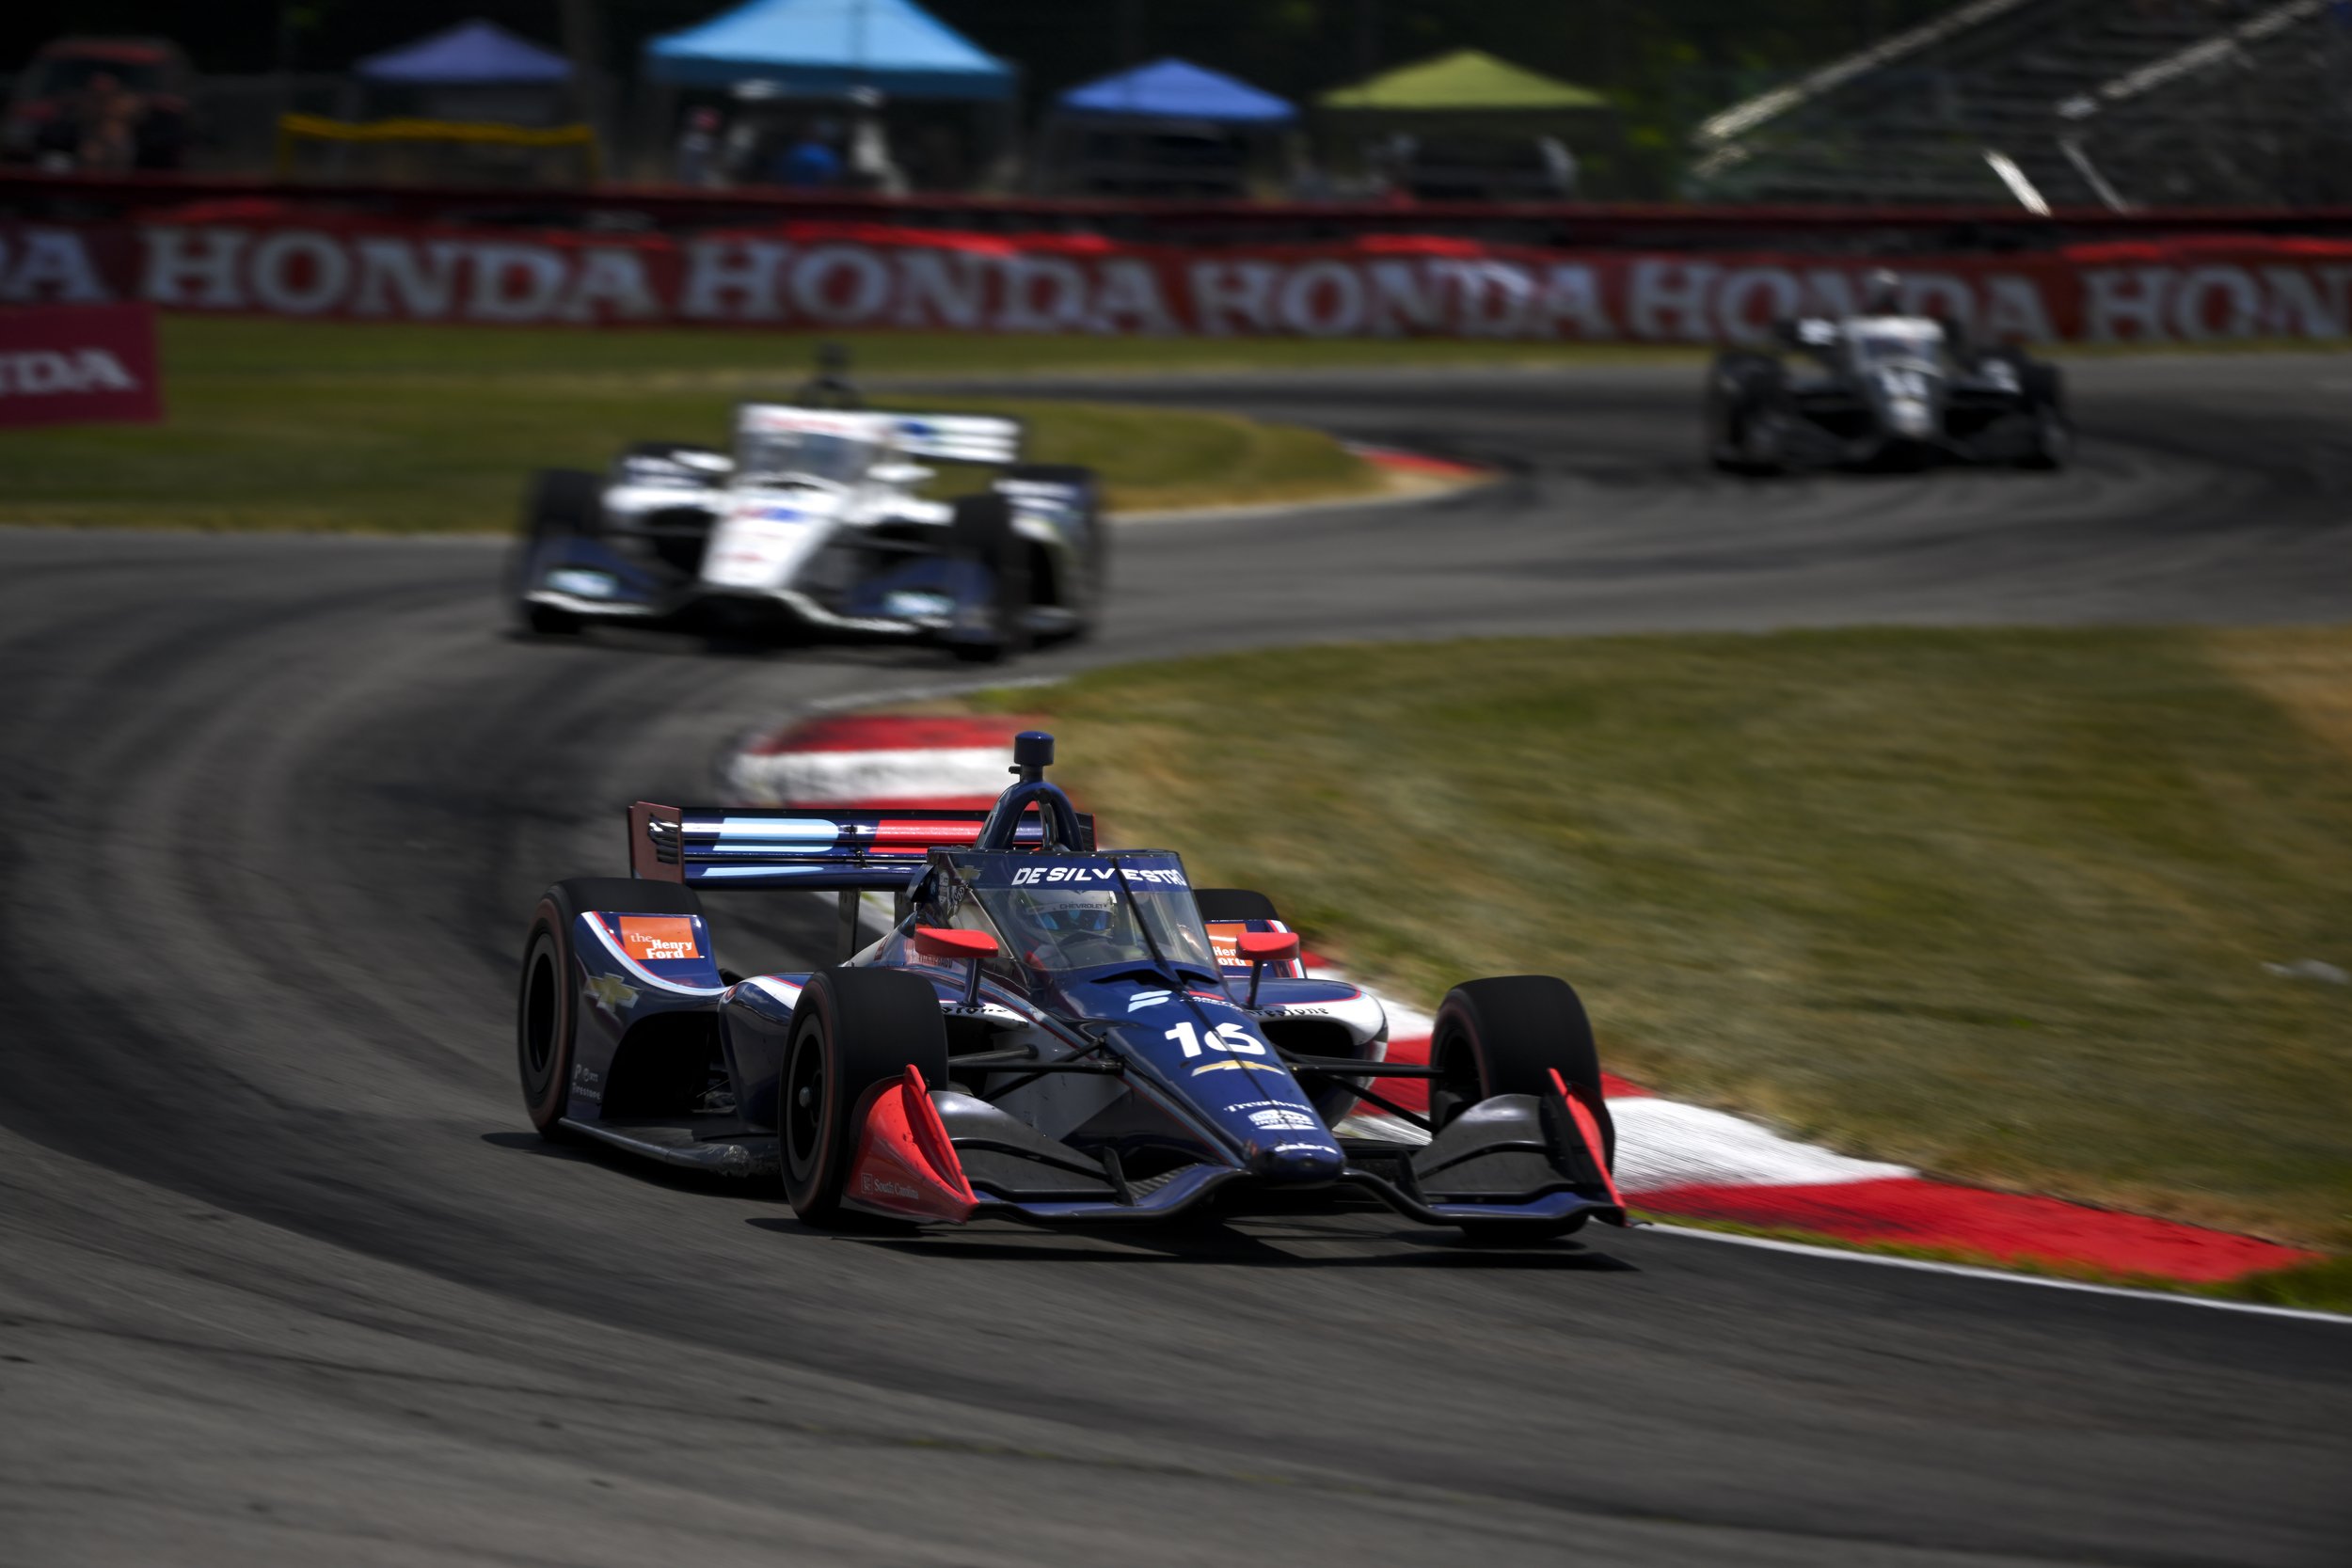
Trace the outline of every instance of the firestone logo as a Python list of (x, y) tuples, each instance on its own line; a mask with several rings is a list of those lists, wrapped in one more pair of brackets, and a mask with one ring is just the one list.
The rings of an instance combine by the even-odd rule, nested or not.
[(39, 350), (0, 353), (0, 396), (33, 397), (140, 390), (141, 385), (111, 353), (96, 347), (69, 351)]

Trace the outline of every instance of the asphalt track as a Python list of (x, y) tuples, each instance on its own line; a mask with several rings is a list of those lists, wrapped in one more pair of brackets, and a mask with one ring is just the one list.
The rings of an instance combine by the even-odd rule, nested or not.
[[(1530, 1252), (1481, 1253), (1379, 1219), (1285, 1220), (1111, 1240), (987, 1227), (934, 1240), (810, 1233), (770, 1196), (696, 1185), (530, 1137), (515, 1091), (509, 1022), (516, 948), (535, 892), (557, 875), (618, 868), (623, 801), (702, 796), (723, 738), (806, 704), (947, 676), (930, 655), (876, 648), (726, 657), (654, 637), (564, 645), (505, 636), (483, 543), (18, 531), (0, 534), (0, 799), (6, 800), (6, 1042), (0, 1045), (0, 1560), (8, 1563), (2344, 1563), (2352, 1553), (2352, 1329), (1766, 1253), (1640, 1232)], [(1108, 635), (1030, 668), (1322, 638), (1873, 622), (2344, 621), (2352, 608), (2352, 361), (2320, 358), (2094, 362), (2077, 371), (2085, 461), (2066, 476), (1940, 474), (1742, 485), (1695, 471), (1689, 370), (1153, 384), (1150, 396), (1270, 412), (1504, 465), (1501, 485), (1438, 505), (1122, 529)], [(812, 950), (821, 917), (746, 916), (739, 965)]]

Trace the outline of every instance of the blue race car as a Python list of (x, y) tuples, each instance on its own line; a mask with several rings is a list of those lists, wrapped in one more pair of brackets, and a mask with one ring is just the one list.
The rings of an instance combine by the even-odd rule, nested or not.
[[(1259, 894), (1193, 888), (1174, 853), (1097, 848), (1091, 821), (1046, 779), (1053, 738), (1032, 731), (1015, 739), (1016, 781), (988, 812), (631, 807), (628, 832), (633, 877), (559, 881), (540, 900), (524, 950), (517, 1020), (520, 1080), (532, 1122), (547, 1135), (582, 1137), (672, 1164), (746, 1177), (775, 1176), (803, 1220), (958, 1223), (991, 1215), (1047, 1224), (1154, 1220), (1214, 1203), (1223, 1211), (1375, 1204), (1486, 1241), (1518, 1241), (1627, 1218), (1612, 1176), (1613, 1135), (1591, 1030), (1575, 990), (1549, 975), (1471, 980), (1450, 991), (1438, 1014), (1427, 1065), (1386, 1062), (1387, 1022), (1377, 1002), (1352, 985), (1306, 977), (1297, 939)], [(895, 894), (896, 920), (887, 933), (819, 972), (736, 977), (717, 967), (701, 895), (739, 888), (834, 893), (850, 946), (864, 894)], [(1396, 1079), (1427, 1080), (1426, 1112), (1401, 1104), (1381, 1087)]]

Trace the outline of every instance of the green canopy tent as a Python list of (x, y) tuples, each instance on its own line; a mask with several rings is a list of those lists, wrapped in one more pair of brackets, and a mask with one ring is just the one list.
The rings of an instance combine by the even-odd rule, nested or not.
[(1364, 111), (1389, 115), (1490, 115), (1514, 113), (1542, 115), (1608, 109), (1608, 99), (1592, 89), (1555, 80), (1472, 48), (1391, 70), (1360, 83), (1324, 93), (1317, 105), (1330, 111)]
[(1577, 177), (1567, 146), (1613, 145), (1616, 130), (1611, 101), (1593, 89), (1549, 77), (1474, 49), (1462, 49), (1326, 92), (1316, 100), (1319, 123), (1332, 150), (1359, 149), (1367, 173), (1380, 182), (1431, 199), (1559, 197), (1573, 194)]

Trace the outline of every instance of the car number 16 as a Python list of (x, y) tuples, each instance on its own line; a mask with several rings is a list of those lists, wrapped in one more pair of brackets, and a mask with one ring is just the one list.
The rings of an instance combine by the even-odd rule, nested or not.
[(1186, 1021), (1163, 1033), (1163, 1037), (1179, 1043), (1185, 1059), (1200, 1055), (1204, 1049), (1239, 1054), (1261, 1055), (1266, 1052), (1264, 1044), (1250, 1035), (1245, 1026), (1235, 1022), (1228, 1022), (1217, 1025), (1204, 1037), (1197, 1032), (1194, 1024)]

